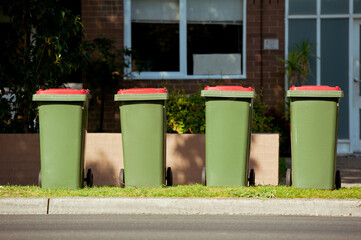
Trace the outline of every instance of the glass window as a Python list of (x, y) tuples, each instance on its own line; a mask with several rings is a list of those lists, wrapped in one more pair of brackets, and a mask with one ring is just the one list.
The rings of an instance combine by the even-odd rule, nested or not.
[(242, 1), (236, 0), (228, 0), (224, 1), (212, 0), (205, 1), (199, 0), (187, 0), (187, 69), (188, 75), (241, 75), (242, 33), (243, 11)]
[[(348, 70), (348, 47), (349, 49), (348, 19), (322, 19), (321, 24), (321, 85), (339, 86), (343, 91), (345, 96), (349, 96), (348, 79), (349, 79)], [(338, 138), (341, 139), (349, 139), (349, 104), (347, 98), (341, 98), (340, 103), (339, 123)]]
[[(300, 20), (289, 20), (289, 37), (288, 35), (289, 49), (290, 51), (294, 50), (296, 44), (300, 45), (304, 41), (308, 41), (314, 48), (313, 53), (316, 57), (316, 20), (312, 19)], [(311, 74), (308, 79), (308, 81), (304, 84), (312, 85), (316, 85), (317, 81), (316, 82), (317, 74), (317, 68), (316, 66), (317, 62), (316, 58), (313, 57), (309, 59), (310, 65)]]
[(321, 14), (348, 14), (349, 12), (349, 0), (321, 0)]
[(361, 13), (361, 0), (354, 0), (354, 13)]
[(135, 65), (133, 68), (143, 71), (148, 71), (152, 72), (157, 71), (179, 71), (179, 4), (178, 0), (133, 0), (131, 4), (131, 42), (132, 48), (136, 53), (135, 57), (132, 58)]
[(136, 54), (132, 56), (133, 68), (142, 72), (140, 77), (155, 78), (175, 78), (196, 75), (205, 78), (209, 76), (231, 75), (236, 76), (242, 76), (245, 57), (243, 53), (245, 36), (244, 19), (244, 8), (245, 2), (240, 0), (125, 0), (125, 42)]
[(316, 0), (289, 0), (289, 14), (292, 15), (312, 15), (316, 14)]

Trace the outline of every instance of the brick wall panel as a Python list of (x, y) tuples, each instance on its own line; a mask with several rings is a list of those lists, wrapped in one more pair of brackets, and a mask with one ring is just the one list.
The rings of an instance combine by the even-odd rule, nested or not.
[[(284, 57), (284, 43), (285, 39), (284, 32), (284, 10), (285, 4), (283, 0), (263, 0), (263, 10), (260, 9), (262, 0), (249, 0), (247, 3), (247, 41), (246, 45), (247, 71), (245, 80), (236, 79), (226, 80), (219, 80), (224, 84), (239, 85), (242, 80), (244, 85), (252, 85), (258, 92), (261, 85), (261, 75), (262, 77), (264, 91), (264, 98), (270, 107), (274, 107), (277, 99), (283, 100), (283, 94), (278, 94), (284, 87), (284, 79), (277, 73), (282, 65), (276, 60), (276, 56)], [(84, 23), (86, 40), (91, 40), (101, 35), (105, 37), (116, 39), (115, 47), (121, 49), (123, 45), (123, 1), (119, 0), (82, 0), (82, 16)], [(161, 87), (166, 86), (170, 91), (176, 89), (183, 89), (187, 93), (197, 92), (200, 88), (218, 81), (215, 80), (124, 80), (122, 84), (124, 88), (140, 87)], [(120, 130), (118, 105), (114, 105), (113, 97), (109, 97), (106, 101), (107, 108), (104, 116), (105, 120), (104, 125), (108, 131), (115, 132)], [(279, 50), (263, 50), (263, 38), (273, 38), (279, 40)], [(96, 118), (100, 114), (98, 110), (94, 109), (89, 114), (90, 118)], [(95, 126), (95, 119), (90, 119), (89, 126)], [(261, 12), (262, 14), (262, 35), (261, 32)], [(277, 96), (275, 98), (275, 92), (277, 92)]]

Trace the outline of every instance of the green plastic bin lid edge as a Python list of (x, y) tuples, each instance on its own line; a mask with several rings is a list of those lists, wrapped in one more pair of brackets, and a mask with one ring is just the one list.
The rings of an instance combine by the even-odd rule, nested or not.
[(89, 90), (83, 89), (79, 90), (75, 89), (58, 88), (56, 89), (50, 89), (42, 90), (44, 89), (39, 89), (36, 94), (33, 94), (33, 101), (86, 101), (90, 99), (91, 97)]
[(218, 86), (214, 87), (206, 86), (203, 91), (202, 89), (201, 96), (206, 97), (224, 97), (245, 98), (254, 98), (255, 96), (255, 92), (253, 88), (251, 87), (233, 86)]
[(164, 100), (168, 99), (168, 95), (167, 90), (166, 88), (133, 88), (129, 89), (120, 89), (114, 96), (114, 100), (117, 101), (132, 101), (151, 100)]
[(307, 85), (298, 87), (292, 86), (287, 92), (287, 97), (313, 97), (338, 98), (343, 97), (343, 92), (337, 85), (336, 87), (324, 86)]

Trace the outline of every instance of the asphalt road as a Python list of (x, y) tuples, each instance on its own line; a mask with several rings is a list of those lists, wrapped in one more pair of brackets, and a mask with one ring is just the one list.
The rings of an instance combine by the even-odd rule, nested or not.
[(183, 239), (187, 240), (198, 239), (272, 239), (282, 240), (308, 239), (326, 240), (343, 239), (361, 239), (361, 218), (343, 217), (313, 217), (291, 216), (251, 216), (229, 215), (0, 215), (0, 239), (8, 240), (21, 239), (50, 239), (54, 240), (59, 239), (66, 240), (79, 239), (83, 240), (100, 239)]

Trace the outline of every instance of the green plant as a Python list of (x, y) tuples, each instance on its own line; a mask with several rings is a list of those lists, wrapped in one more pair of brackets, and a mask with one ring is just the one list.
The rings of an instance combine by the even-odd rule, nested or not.
[[(294, 47), (289, 51), (287, 59), (277, 58), (283, 65), (280, 72), (281, 76), (286, 76), (287, 81), (289, 86), (297, 86), (302, 85), (306, 83), (308, 78), (312, 73), (310, 67), (310, 58), (318, 58), (312, 53), (316, 46), (311, 44), (308, 40), (302, 40), (301, 44), (296, 43)], [(287, 102), (281, 101), (278, 108), (274, 108), (269, 110), (268, 115), (273, 116), (273, 124), (274, 128), (280, 133), (280, 154), (283, 156), (290, 156), (290, 132), (289, 103)]]
[(176, 132), (181, 134), (186, 133), (192, 133), (196, 134), (205, 132), (205, 98), (201, 97), (199, 93), (195, 93), (187, 96), (184, 92), (177, 91), (173, 91), (169, 93), (169, 99), (167, 102), (167, 132)]
[(294, 48), (288, 53), (288, 59), (278, 58), (277, 59), (284, 64), (281, 71), (282, 76), (286, 76), (289, 86), (295, 86), (302, 85), (306, 82), (308, 77), (312, 74), (309, 60), (311, 57), (318, 58), (312, 53), (316, 46), (311, 44), (308, 40), (303, 40), (300, 45), (296, 43)]
[[(169, 99), (167, 102), (167, 132), (188, 133), (205, 133), (205, 100), (198, 92), (187, 96), (184, 92), (178, 91), (173, 91), (169, 93)], [(253, 101), (253, 116), (252, 131), (260, 133), (271, 132), (278, 132), (279, 129), (274, 127), (274, 117), (265, 113), (268, 107), (266, 103), (262, 99), (262, 90)]]
[(36, 132), (36, 126), (33, 121), (37, 116), (36, 110), (37, 104), (32, 101), (32, 95), (39, 89), (44, 89), (58, 87), (64, 83), (69, 81), (70, 74), (80, 68), (84, 59), (84, 52), (82, 47), (83, 25), (79, 16), (75, 16), (68, 10), (63, 7), (60, 1), (35, 0), (4, 0), (0, 2), (0, 11), (10, 18), (12, 33), (7, 35), (3, 55), (0, 59), (0, 91), (4, 93), (6, 87), (10, 101), (4, 102), (2, 99), (1, 108), (1, 112), (11, 110), (15, 113), (9, 120), (9, 115), (5, 116), (6, 128), (1, 128), (2, 131), (11, 132)]
[(252, 128), (252, 132), (259, 133), (268, 133), (275, 132), (279, 129), (274, 129), (273, 122), (273, 116), (266, 115), (266, 111), (268, 107), (268, 106), (263, 100), (263, 94), (262, 89), (256, 96), (253, 101), (253, 117)]

